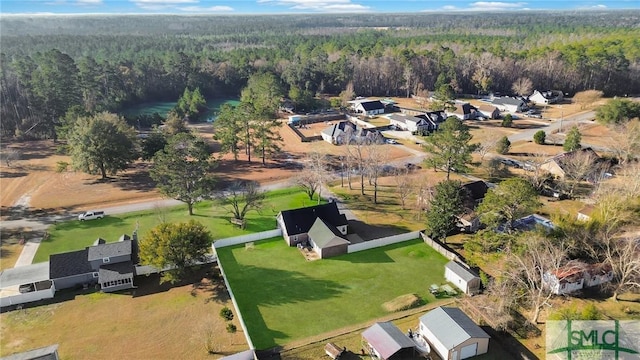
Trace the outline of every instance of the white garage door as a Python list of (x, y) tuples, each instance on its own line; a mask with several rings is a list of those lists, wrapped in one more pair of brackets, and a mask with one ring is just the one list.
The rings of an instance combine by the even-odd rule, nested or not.
[(476, 355), (478, 343), (475, 343), (470, 345), (466, 346), (461, 349), (461, 354), (460, 359), (465, 359)]

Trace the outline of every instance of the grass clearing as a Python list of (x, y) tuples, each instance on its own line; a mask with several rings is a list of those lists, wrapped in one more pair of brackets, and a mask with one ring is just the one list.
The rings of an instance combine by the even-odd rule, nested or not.
[[(212, 359), (205, 346), (205, 339), (213, 337), (217, 358), (247, 349), (248, 345), (241, 330), (232, 335), (225, 330), (226, 323), (218, 314), (224, 306), (232, 307), (221, 277), (212, 275), (218, 271), (206, 267), (187, 281), (173, 286), (166, 284), (160, 285), (158, 276), (140, 277), (136, 280), (137, 289), (131, 292), (105, 293), (90, 291), (62, 291), (55, 297), (61, 296), (57, 303), (26, 308), (0, 314), (0, 356), (58, 343), (61, 358), (69, 360), (84, 359)], [(239, 323), (234, 318), (233, 323), (240, 329)]]
[(247, 216), (247, 224), (244, 230), (230, 223), (231, 214), (224, 208), (211, 201), (204, 201), (194, 206), (194, 216), (189, 216), (185, 206), (180, 206), (168, 208), (159, 208), (152, 210), (105, 217), (101, 219), (81, 222), (76, 220), (57, 224), (50, 227), (50, 235), (47, 240), (43, 240), (34, 259), (34, 263), (48, 261), (50, 254), (58, 253), (82, 249), (92, 244), (99, 236), (109, 242), (117, 241), (122, 234), (130, 234), (138, 227), (141, 236), (163, 221), (176, 222), (183, 222), (193, 219), (202, 223), (211, 231), (214, 239), (218, 239), (274, 229), (276, 225), (275, 215), (281, 210), (313, 205), (318, 201), (309, 201), (307, 195), (297, 188), (290, 188), (268, 192), (263, 208), (260, 213), (250, 212)]
[(254, 344), (259, 349), (264, 349), (388, 315), (381, 305), (404, 294), (415, 293), (427, 303), (437, 300), (429, 291), (429, 284), (444, 282), (444, 269), (447, 259), (418, 239), (384, 247), (317, 261), (307, 262), (296, 248), (288, 247), (280, 237), (255, 243), (253, 250), (246, 250), (243, 245), (218, 249), (218, 254)]

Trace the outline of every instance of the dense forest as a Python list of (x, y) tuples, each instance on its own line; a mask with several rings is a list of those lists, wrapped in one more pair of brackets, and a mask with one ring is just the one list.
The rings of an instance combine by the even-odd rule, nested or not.
[(640, 88), (640, 11), (621, 11), (489, 13), (463, 13), (222, 16), (4, 16), (0, 18), (1, 47), (0, 110), (2, 136), (56, 137), (56, 129), (69, 111), (92, 113), (103, 111), (117, 112), (128, 106), (141, 102), (167, 100), (175, 101), (187, 89), (199, 89), (205, 97), (237, 97), (251, 75), (262, 72), (275, 74), (281, 81), (286, 93), (297, 103), (321, 94), (337, 94), (352, 86), (355, 94), (365, 96), (405, 96), (433, 91), (445, 84), (457, 95), (493, 92), (512, 93), (517, 83), (540, 89), (560, 89), (569, 94), (588, 89), (598, 89), (611, 96), (637, 93)]

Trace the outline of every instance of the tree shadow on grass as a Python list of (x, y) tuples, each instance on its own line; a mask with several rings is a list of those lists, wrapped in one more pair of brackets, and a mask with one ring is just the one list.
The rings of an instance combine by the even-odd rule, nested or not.
[(365, 223), (359, 220), (349, 220), (349, 233), (353, 233), (357, 234), (365, 241), (391, 236), (407, 232), (410, 230), (405, 227), (394, 225), (390, 225), (385, 224), (381, 225), (374, 225)]

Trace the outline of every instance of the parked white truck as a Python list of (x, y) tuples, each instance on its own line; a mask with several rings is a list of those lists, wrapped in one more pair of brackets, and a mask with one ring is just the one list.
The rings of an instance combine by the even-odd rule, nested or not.
[(89, 220), (100, 219), (104, 217), (104, 211), (88, 211), (78, 215), (78, 220), (82, 221)]

